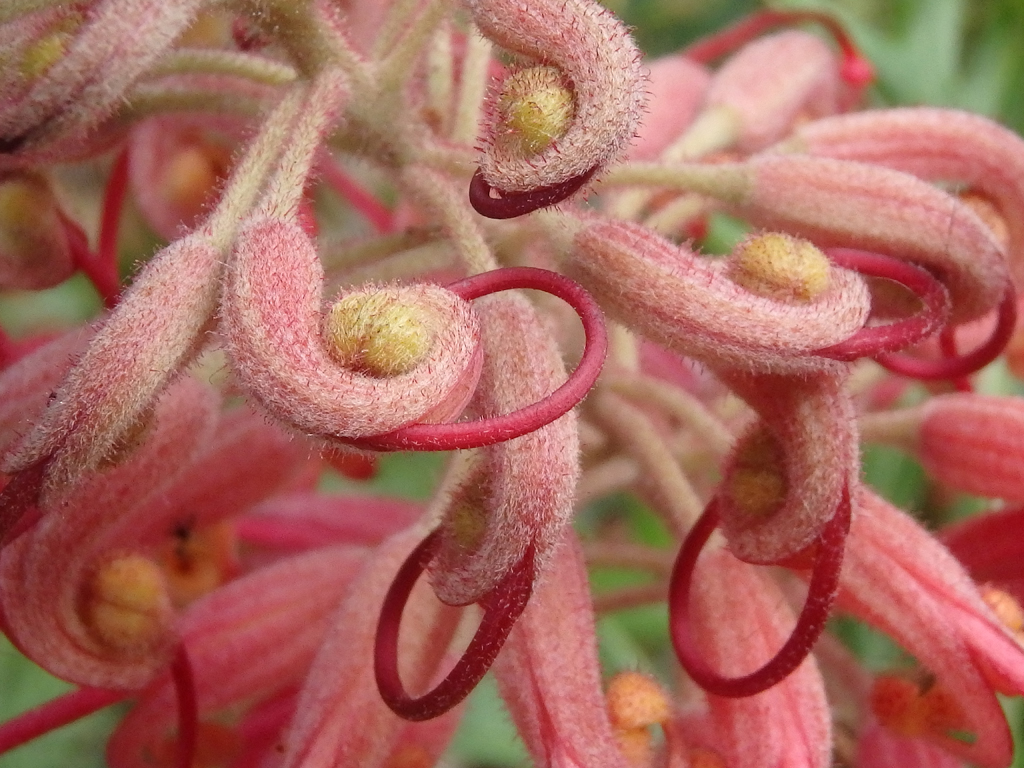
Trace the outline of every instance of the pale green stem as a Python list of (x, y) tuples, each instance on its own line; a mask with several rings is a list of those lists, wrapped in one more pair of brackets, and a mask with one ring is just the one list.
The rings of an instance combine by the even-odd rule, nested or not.
[(456, 255), (451, 243), (446, 240), (434, 242), (381, 258), (374, 262), (360, 267), (344, 271), (330, 277), (328, 289), (341, 285), (358, 285), (366, 283), (387, 283), (397, 281), (407, 281), (421, 277), (425, 274), (454, 266), (457, 262)]
[(415, 69), (414, 64), (434, 32), (451, 9), (452, 0), (426, 0), (424, 8), (410, 23), (407, 19), (404, 31), (393, 47), (389, 49), (380, 62), (378, 69), (378, 88), (381, 93), (401, 93), (401, 87), (411, 76)]
[(913, 453), (918, 449), (920, 430), (925, 413), (923, 405), (894, 411), (883, 411), (864, 414), (859, 417), (858, 424), (861, 440), (865, 442), (881, 443)]
[(636, 338), (630, 329), (618, 322), (608, 321), (609, 349), (608, 358), (616, 363), (616, 368), (631, 372), (638, 372), (640, 367), (639, 346)]
[(592, 398), (596, 413), (608, 430), (643, 468), (645, 479), (656, 491), (659, 503), (655, 505), (675, 534), (682, 539), (701, 515), (704, 506), (692, 485), (673, 456), (669, 446), (646, 414), (619, 395), (605, 391)]
[(593, 606), (595, 613), (599, 614), (622, 610), (626, 610), (652, 604), (666, 602), (668, 595), (668, 586), (663, 582), (653, 584), (628, 587), (604, 594), (597, 594), (593, 596)]
[(606, 380), (609, 387), (634, 401), (650, 403), (659, 407), (698, 433), (705, 445), (717, 455), (723, 456), (731, 450), (734, 440), (733, 434), (697, 397), (686, 391), (667, 382), (643, 375), (629, 376), (617, 375)]
[(440, 230), (434, 227), (409, 228), (401, 232), (357, 239), (348, 238), (335, 242), (322, 242), (319, 248), (325, 271), (330, 272), (357, 268), (396, 254), (418, 248), (442, 237)]
[(615, 456), (583, 471), (577, 486), (576, 497), (578, 506), (583, 506), (593, 501), (632, 487), (640, 477), (640, 471), (636, 461), (626, 456)]
[(637, 162), (623, 164), (612, 168), (602, 177), (602, 184), (608, 186), (644, 186), (667, 187), (704, 194), (730, 203), (739, 204), (750, 194), (752, 185), (751, 173), (748, 167), (742, 163), (716, 164), (684, 163), (673, 165)]
[(202, 227), (220, 249), (227, 249), (242, 219), (251, 209), (272, 167), (287, 139), (303, 104), (308, 90), (304, 83), (289, 89), (262, 125), (258, 134), (250, 143), (231, 175), (216, 207)]
[(285, 217), (295, 215), (316, 156), (317, 150), (336, 118), (341, 106), (348, 94), (347, 81), (341, 69), (325, 69), (318, 75), (311, 87), (301, 115), (297, 120), (287, 147), (282, 155), (276, 171), (270, 180), (260, 204), (260, 213), (273, 217)]
[(597, 541), (583, 543), (584, 556), (589, 566), (634, 569), (647, 571), (664, 576), (671, 574), (675, 557), (670, 551), (632, 543)]
[(482, 107), (486, 93), (492, 46), (491, 42), (478, 33), (475, 28), (470, 28), (466, 38), (466, 49), (463, 62), (458, 98), (451, 137), (454, 143), (471, 145), (475, 142), (478, 134)]
[(434, 170), (421, 166), (411, 166), (402, 171), (402, 182), (413, 194), (441, 223), (470, 275), (497, 269), (498, 264), (468, 206), (463, 189), (456, 190), (449, 178)]
[(706, 213), (710, 207), (706, 198), (699, 195), (687, 194), (673, 201), (655, 212), (644, 221), (644, 225), (660, 234), (667, 236), (676, 235), (682, 231), (684, 227)]
[(443, 136), (449, 135), (453, 121), (453, 57), (451, 24), (443, 22), (436, 31), (427, 48), (426, 58), (427, 66), (426, 86), (428, 106), (438, 121), (438, 133)]
[(257, 83), (274, 86), (286, 85), (298, 78), (295, 69), (287, 64), (275, 61), (262, 56), (243, 52), (187, 48), (171, 51), (154, 65), (146, 74), (146, 80), (170, 75), (187, 74), (206, 74), (225, 75), (243, 78)]

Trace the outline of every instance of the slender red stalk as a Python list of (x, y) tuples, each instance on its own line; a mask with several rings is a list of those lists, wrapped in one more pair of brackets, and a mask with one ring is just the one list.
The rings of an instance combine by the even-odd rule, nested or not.
[(317, 170), (324, 180), (339, 196), (345, 200), (369, 222), (377, 233), (386, 233), (392, 230), (392, 212), (374, 195), (349, 176), (333, 157), (324, 152), (319, 159)]
[[(949, 358), (954, 358), (958, 356), (956, 346), (955, 327), (947, 326), (943, 328), (939, 338), (940, 349), (944, 357)], [(965, 392), (973, 392), (974, 388), (969, 379), (965, 376), (954, 378), (951, 382), (956, 391)]]
[[(595, 167), (579, 175), (562, 182), (548, 186), (521, 192), (506, 192), (493, 187), (484, 179), (482, 172), (478, 169), (472, 178), (469, 189), (469, 197), (471, 205), (479, 214), (492, 219), (506, 219), (515, 218), (564, 201), (588, 182), (596, 171)], [(493, 198), (492, 191), (496, 192), (501, 196)]]
[(398, 716), (411, 721), (422, 721), (440, 716), (461, 702), (476, 686), (490, 667), (529, 600), (535, 576), (534, 549), (531, 545), (522, 559), (481, 603), (484, 613), (477, 631), (463, 655), (443, 680), (429, 692), (414, 698), (406, 692), (398, 672), (398, 639), (402, 613), (414, 586), (439, 545), (441, 535), (435, 530), (417, 546), (400, 568), (384, 600), (376, 634), (374, 654), (374, 671), (381, 698)]
[(132, 694), (128, 692), (93, 688), (79, 688), (20, 715), (0, 725), (0, 754), (3, 754), (47, 733), (90, 715), (97, 711), (127, 698)]
[(466, 422), (437, 424), (414, 424), (383, 435), (352, 441), (356, 446), (377, 450), (451, 450), (486, 446), (528, 434), (553, 421), (570, 410), (582, 400), (593, 385), (603, 366), (608, 342), (601, 309), (590, 295), (574, 281), (555, 272), (529, 267), (508, 267), (472, 276), (446, 286), (450, 290), (467, 300), (510, 289), (537, 289), (556, 296), (572, 306), (581, 319), (586, 337), (585, 347), (578, 365), (567, 381), (546, 398), (506, 415)]
[(839, 266), (868, 276), (884, 278), (899, 283), (909, 289), (923, 303), (922, 311), (910, 318), (891, 324), (863, 328), (844, 341), (820, 350), (816, 354), (836, 360), (850, 361), (863, 357), (873, 357), (881, 353), (904, 348), (921, 341), (939, 329), (948, 317), (950, 309), (949, 295), (944, 286), (928, 271), (915, 265), (882, 255), (853, 249), (837, 248), (826, 251), (829, 258)]
[(689, 595), (694, 570), (701, 551), (718, 524), (718, 497), (713, 498), (685, 540), (677, 558), (670, 581), (669, 600), (671, 638), (678, 658), (689, 676), (710, 694), (735, 698), (750, 696), (765, 691), (783, 680), (802, 663), (823, 631), (838, 589), (845, 542), (851, 519), (851, 505), (848, 486), (846, 486), (834, 515), (823, 528), (819, 537), (806, 601), (790, 636), (776, 655), (755, 671), (739, 677), (726, 677), (713, 670), (701, 656), (692, 637), (689, 610)]
[(104, 195), (99, 235), (98, 260), (100, 270), (116, 278), (118, 261), (117, 242), (119, 228), (128, 186), (129, 153), (126, 147), (117, 156), (114, 162)]
[(734, 51), (770, 29), (780, 26), (809, 22), (820, 24), (828, 31), (842, 51), (841, 77), (855, 88), (862, 88), (874, 80), (874, 69), (870, 61), (863, 57), (845, 28), (832, 16), (826, 13), (811, 11), (787, 11), (765, 10), (751, 15), (724, 30), (701, 39), (684, 50), (683, 55), (696, 62), (706, 64)]
[(178, 768), (191, 768), (195, 759), (198, 725), (198, 706), (193, 669), (186, 647), (182, 642), (176, 650), (171, 665), (171, 673), (176, 693), (178, 705)]
[(1013, 284), (1009, 282), (999, 307), (996, 325), (990, 338), (978, 348), (964, 355), (938, 360), (929, 360), (886, 354), (875, 356), (876, 361), (885, 368), (895, 373), (920, 380), (936, 380), (955, 379), (972, 374), (994, 361), (1006, 347), (1015, 329), (1017, 314), (1017, 297)]

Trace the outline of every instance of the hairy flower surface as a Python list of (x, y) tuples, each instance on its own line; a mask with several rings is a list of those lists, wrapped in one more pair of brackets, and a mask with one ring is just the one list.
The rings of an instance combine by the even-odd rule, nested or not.
[[(1009, 505), (1024, 503), (1024, 416), (1018, 291), (1024, 272), (1024, 139), (987, 118), (954, 109), (869, 107), (872, 68), (837, 20), (815, 11), (765, 11), (648, 63), (624, 23), (594, 0), (226, 0), (12, 0), (0, 13), (0, 305), (31, 308), (0, 336), (0, 629), (16, 653), (75, 688), (0, 725), (0, 754), (117, 701), (133, 701), (106, 744), (113, 768), (249, 766), (405, 768), (463, 764), (457, 730), (482, 712), (475, 690), (491, 669), (511, 722), (535, 765), (562, 768), (728, 768), (1012, 765), (1012, 731), (998, 697), (1024, 695), (1024, 512)], [(929, 489), (904, 510), (876, 490), (878, 455), (918, 462)], [(46, 291), (79, 298), (94, 290), (102, 310), (50, 316)], [(954, 493), (974, 494), (979, 512), (943, 531)]]

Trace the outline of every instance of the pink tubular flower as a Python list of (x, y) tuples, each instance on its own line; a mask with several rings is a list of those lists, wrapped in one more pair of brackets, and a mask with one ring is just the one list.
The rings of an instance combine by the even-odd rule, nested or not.
[[(77, 688), (0, 726), (0, 753), (121, 699), (135, 701), (106, 746), (114, 768), (426, 768), (463, 759), (447, 750), (464, 712), (480, 714), (473, 691), (492, 666), (511, 720), (537, 768), (709, 768), (1010, 765), (1015, 755), (997, 694), (1024, 694), (1021, 511), (995, 505), (1024, 501), (1020, 398), (1007, 396), (1024, 334), (1017, 321), (1024, 226), (1024, 140), (980, 115), (935, 108), (861, 108), (873, 71), (837, 20), (809, 11), (764, 11), (650, 64), (649, 77), (628, 28), (594, 0), (331, 0), (210, 3), (185, 0), (10, 1), (0, 4), (0, 425), (0, 630), (22, 656)], [(918, 523), (871, 491), (878, 442), (919, 458), (925, 482), (994, 499), (992, 509), (941, 533), (962, 564)], [(855, 622), (880, 628), (909, 654), (900, 667), (882, 669)], [(946, 493), (922, 492), (916, 502), (929, 522), (954, 519)], [(81, 324), (55, 302), (89, 314), (73, 273), (81, 272), (104, 306)], [(704, 254), (731, 226), (743, 229), (719, 258)], [(168, 241), (150, 258), (142, 246), (156, 235)]]

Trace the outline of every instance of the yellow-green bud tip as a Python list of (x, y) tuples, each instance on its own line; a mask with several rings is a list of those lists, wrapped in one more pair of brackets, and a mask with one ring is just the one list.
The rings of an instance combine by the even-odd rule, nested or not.
[(830, 263), (825, 254), (810, 242), (781, 233), (765, 233), (748, 238), (737, 247), (730, 260), (727, 273), (731, 280), (751, 292), (764, 297), (790, 303), (809, 303), (828, 290), (830, 277)]
[(349, 296), (335, 303), (328, 312), (325, 322), (325, 340), (332, 355), (342, 364), (370, 375), (383, 378), (401, 375), (412, 371), (429, 353), (433, 345), (435, 330), (428, 314), (424, 309), (404, 302), (392, 292), (381, 291), (373, 293), (362, 293)]
[(556, 68), (548, 66), (538, 66), (521, 70), (511, 75), (504, 81), (497, 105), (499, 119), (497, 132), (499, 140), (511, 143), (524, 155), (534, 155), (543, 151), (565, 134), (574, 116), (575, 106), (573, 94), (560, 71)]

